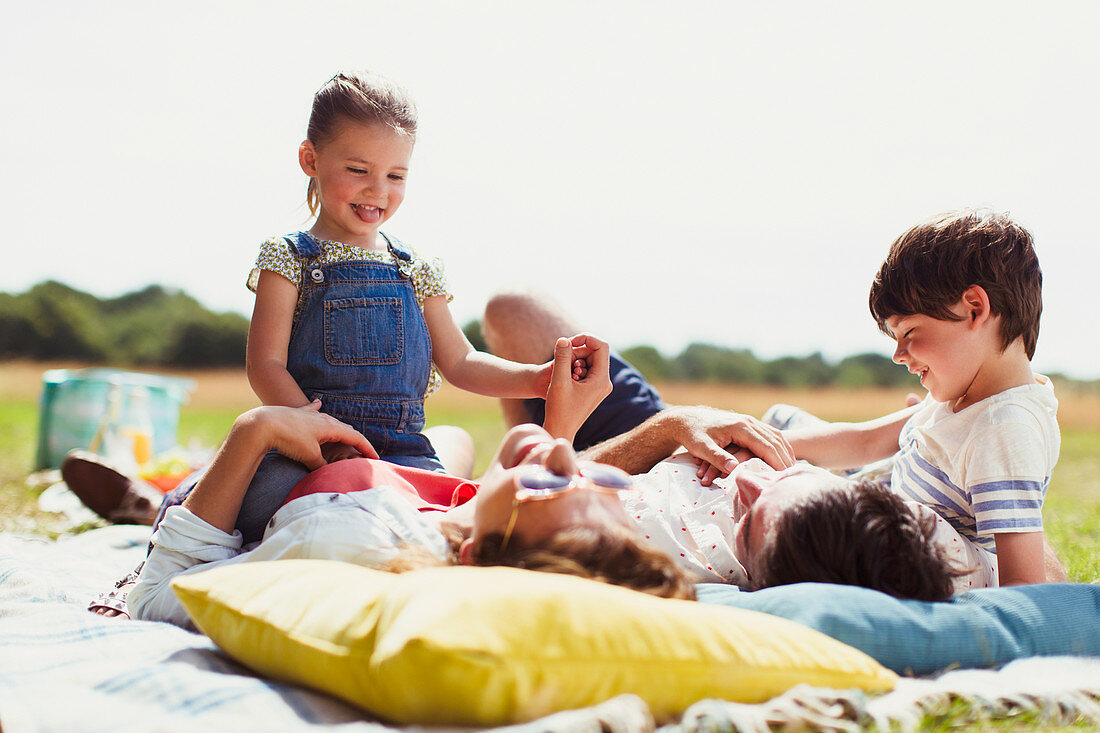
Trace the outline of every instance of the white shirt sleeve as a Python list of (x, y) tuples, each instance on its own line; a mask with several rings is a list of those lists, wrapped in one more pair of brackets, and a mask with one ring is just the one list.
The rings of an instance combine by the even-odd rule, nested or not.
[(166, 621), (187, 628), (193, 628), (188, 615), (171, 587), (172, 579), (197, 567), (201, 569), (223, 564), (241, 555), (242, 535), (237, 531), (230, 535), (211, 525), (180, 505), (168, 509), (152, 540), (153, 546), (143, 566), (137, 583), (127, 596), (127, 606), (132, 618), (136, 620)]
[(229, 564), (297, 558), (337, 560), (370, 567), (382, 565), (394, 559), (404, 547), (418, 545), (443, 562), (450, 556), (450, 549), (435, 520), (419, 511), (395, 489), (383, 486), (344, 494), (313, 494), (293, 500), (278, 511), (259, 545), (250, 550), (243, 550), (240, 532), (230, 535), (214, 527), (181, 506), (169, 508), (153, 539), (153, 548), (127, 600), (132, 619), (165, 621), (193, 630), (189, 616), (175, 594), (170, 581), (177, 576)]

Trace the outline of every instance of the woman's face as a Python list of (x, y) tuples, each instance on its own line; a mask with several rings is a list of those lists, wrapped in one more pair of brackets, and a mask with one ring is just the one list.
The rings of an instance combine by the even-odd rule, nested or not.
[[(483, 478), (476, 500), (472, 533), (469, 542), (476, 544), (488, 534), (505, 532), (513, 512), (517, 472), (529, 465), (540, 465), (559, 475), (573, 477), (578, 475), (580, 467), (572, 446), (563, 439), (554, 440), (542, 428), (532, 425), (521, 425), (509, 431), (503, 440), (496, 458)], [(511, 536), (517, 544), (532, 546), (567, 528), (581, 526), (601, 527), (614, 531), (637, 531), (615, 494), (581, 488), (548, 499), (522, 502), (518, 507)], [(463, 547), (463, 555), (470, 551)]]
[(738, 492), (738, 499), (744, 511), (736, 526), (734, 534), (734, 554), (751, 578), (758, 569), (757, 562), (761, 551), (780, 516), (811, 494), (841, 488), (849, 482), (826, 470), (802, 462), (778, 472), (757, 457), (738, 464), (730, 476)]

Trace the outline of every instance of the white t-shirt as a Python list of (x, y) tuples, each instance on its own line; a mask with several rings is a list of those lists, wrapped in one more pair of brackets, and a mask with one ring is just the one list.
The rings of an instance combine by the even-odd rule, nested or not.
[(995, 553), (994, 535), (1003, 532), (1036, 532), (1042, 530), (1041, 508), (1060, 447), (1060, 437), (1056, 419), (1057, 403), (1050, 380), (1038, 375), (1035, 383), (1006, 390), (955, 413), (947, 403), (935, 402), (929, 395), (902, 429), (890, 484), (897, 492), (934, 510), (964, 538), (986, 551)]

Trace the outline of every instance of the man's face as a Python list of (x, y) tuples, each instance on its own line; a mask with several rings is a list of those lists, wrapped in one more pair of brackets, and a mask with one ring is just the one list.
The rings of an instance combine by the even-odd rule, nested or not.
[(843, 488), (850, 482), (826, 470), (802, 462), (778, 472), (758, 458), (753, 458), (738, 465), (730, 476), (738, 492), (738, 499), (744, 511), (734, 531), (734, 553), (750, 577), (759, 572), (759, 556), (779, 517), (813, 493)]

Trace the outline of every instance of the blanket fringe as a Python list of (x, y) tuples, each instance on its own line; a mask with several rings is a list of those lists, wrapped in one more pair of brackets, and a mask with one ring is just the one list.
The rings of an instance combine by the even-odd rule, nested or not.
[(1019, 719), (1041, 726), (1065, 726), (1080, 723), (1100, 723), (1100, 660), (1072, 657), (1022, 659), (999, 670), (955, 670), (931, 679), (902, 679), (892, 693), (871, 697), (857, 690), (834, 690), (800, 685), (767, 702), (754, 705), (707, 699), (689, 707), (678, 724), (661, 728), (662, 733), (723, 733), (727, 732), (764, 733), (777, 730), (815, 730), (842, 733), (873, 727), (884, 730), (918, 730), (931, 718), (943, 718), (948, 725)]

